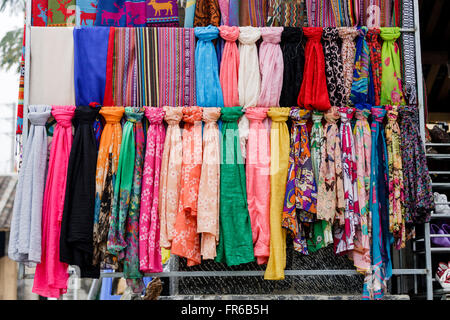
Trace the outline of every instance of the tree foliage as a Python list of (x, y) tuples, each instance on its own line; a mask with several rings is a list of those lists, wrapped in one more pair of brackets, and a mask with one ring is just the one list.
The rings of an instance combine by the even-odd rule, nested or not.
[[(0, 41), (0, 68), (7, 71), (16, 66), (16, 71), (19, 72), (20, 68), (20, 60), (22, 51), (23, 37), (23, 28), (18, 28), (7, 32)], [(25, 10), (25, 0), (0, 0), (0, 12), (7, 12), (10, 14), (17, 14)]]

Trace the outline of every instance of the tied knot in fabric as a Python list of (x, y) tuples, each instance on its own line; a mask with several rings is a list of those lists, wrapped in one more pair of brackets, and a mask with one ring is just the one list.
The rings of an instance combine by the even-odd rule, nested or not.
[(183, 121), (186, 123), (194, 124), (195, 123), (202, 120), (202, 108), (197, 106), (193, 106), (191, 107), (184, 107), (182, 111), (183, 113)]
[(320, 42), (323, 32), (323, 28), (321, 27), (307, 27), (303, 28), (303, 30), (304, 35), (308, 38), (308, 40)]
[(379, 28), (372, 28), (367, 32), (366, 36), (366, 40), (369, 42), (370, 42), (374, 43), (378, 41), (378, 36), (379, 36), (381, 31), (380, 30)]
[(262, 122), (267, 116), (268, 108), (264, 108), (252, 107), (250, 108), (248, 108), (245, 112), (247, 118), (251, 121)]
[(164, 107), (165, 113), (164, 119), (168, 124), (170, 126), (178, 125), (183, 117), (183, 114), (182, 107)]
[(350, 107), (340, 107), (339, 110), (341, 120), (343, 123), (347, 123), (348, 122), (353, 118), (354, 112), (355, 111), (354, 108)]
[(358, 33), (358, 37), (363, 38), (365, 37), (368, 31), (368, 28), (365, 26), (363, 26), (357, 29)]
[(398, 27), (384, 27), (380, 28), (380, 34), (381, 38), (385, 41), (393, 42), (399, 38), (400, 34), (400, 28)]
[(219, 37), (219, 29), (214, 26), (210, 25), (206, 27), (195, 27), (195, 35), (199, 40), (204, 41), (211, 41)]
[(74, 118), (81, 124), (93, 124), (101, 108), (97, 107), (83, 106), (78, 106), (75, 111), (75, 115)]
[(385, 115), (386, 114), (386, 110), (381, 107), (377, 107), (373, 106), (371, 110), (372, 120), (378, 122), (378, 123), (382, 123)]
[(292, 108), (286, 107), (280, 107), (276, 108), (269, 108), (268, 112), (267, 113), (268, 117), (269, 117), (275, 122), (284, 122), (288, 120), (291, 109)]
[(283, 32), (281, 35), (281, 41), (284, 42), (297, 43), (301, 41), (303, 37), (303, 32), (302, 28), (298, 27), (284, 27)]
[(203, 121), (206, 123), (213, 123), (217, 121), (220, 117), (221, 113), (221, 108), (209, 107), (203, 109), (203, 115), (202, 113), (203, 119)]
[(283, 31), (283, 27), (262, 27), (261, 30), (261, 36), (264, 42), (266, 42), (274, 44), (279, 44), (281, 41), (281, 35)]
[(239, 27), (235, 26), (229, 26), (223, 25), (219, 27), (220, 37), (226, 41), (233, 42), (234, 42), (238, 39), (239, 35)]
[(226, 122), (232, 122), (236, 121), (241, 117), (243, 113), (242, 111), (242, 107), (227, 107), (221, 109), (221, 119)]
[(126, 107), (125, 109), (125, 113), (126, 119), (127, 121), (135, 123), (141, 121), (144, 115), (144, 108), (136, 107)]
[(103, 117), (105, 119), (106, 123), (119, 123), (121, 120), (125, 111), (124, 107), (103, 107), (100, 111), (100, 113)]
[(321, 123), (321, 122), (323, 118), (323, 113), (318, 111), (313, 111), (312, 116), (312, 121), (315, 123)]
[(161, 124), (164, 118), (165, 112), (163, 108), (151, 107), (146, 107), (145, 110), (145, 115), (149, 121), (150, 124)]
[(338, 30), (339, 35), (343, 41), (354, 41), (359, 32), (356, 28), (350, 27), (339, 27)]
[(240, 33), (238, 38), (240, 42), (241, 43), (247, 45), (251, 45), (256, 43), (261, 36), (261, 32), (259, 28), (251, 27), (239, 27)]
[(397, 121), (398, 117), (398, 110), (397, 106), (393, 106), (389, 105), (387, 107), (386, 105), (387, 117), (387, 118), (389, 122), (394, 123)]
[(307, 120), (309, 119), (311, 115), (311, 111), (307, 109), (301, 108), (292, 108), (290, 111), (289, 116), (292, 120), (294, 125), (296, 125), (297, 126), (306, 124)]
[(57, 124), (65, 128), (71, 127), (72, 123), (72, 121), (75, 111), (76, 107), (74, 106), (53, 106), (52, 109), (52, 114), (55, 119), (57, 122)]
[(328, 111), (324, 113), (324, 117), (327, 122), (331, 123), (335, 123), (339, 120), (340, 116), (338, 109), (338, 107), (334, 107), (336, 106), (332, 107), (328, 110)]
[(355, 118), (359, 120), (363, 120), (368, 118), (371, 113), (371, 105), (369, 104), (356, 104), (355, 107), (356, 107), (355, 112)]
[(45, 126), (46, 123), (51, 113), (51, 106), (47, 106), (43, 105), (41, 106), (30, 106), (28, 109), (29, 112), (28, 117), (30, 121), (31, 124), (35, 126)]
[(326, 41), (328, 41), (333, 42), (338, 40), (339, 36), (338, 31), (336, 28), (330, 27), (324, 27), (323, 30), (322, 38)]

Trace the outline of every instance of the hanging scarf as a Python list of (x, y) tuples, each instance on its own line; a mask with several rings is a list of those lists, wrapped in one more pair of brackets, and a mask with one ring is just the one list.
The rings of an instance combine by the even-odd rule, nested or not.
[(48, 7), (48, 0), (35, 0), (33, 1), (32, 2), (32, 26), (46, 26), (48, 22), (48, 14), (49, 16)]
[(219, 5), (218, 0), (196, 0), (195, 13), (193, 23), (193, 27), (206, 27), (210, 25), (218, 27), (220, 24), (220, 9)]
[[(416, 84), (416, 64), (415, 37), (414, 33), (406, 32), (401, 32), (401, 46), (402, 52), (401, 52), (403, 71), (402, 77), (403, 81), (403, 86), (405, 95), (408, 99), (407, 103), (412, 105), (417, 103)], [(402, 0), (401, 15), (402, 19), (401, 24), (402, 28), (414, 28), (414, 5), (413, 0)]]
[(239, 10), (240, 0), (229, 0), (228, 12), (229, 16), (229, 25), (232, 26), (239, 26)]
[(357, 28), (347, 27), (338, 28), (338, 32), (342, 42), (341, 54), (343, 67), (343, 73), (344, 95), (343, 100), (344, 106), (348, 104), (350, 96), (353, 78), (353, 71), (355, 63), (355, 45), (354, 40), (358, 34)]
[(393, 234), (395, 242), (395, 246), (397, 250), (404, 248), (406, 239), (405, 220), (404, 193), (402, 166), (402, 158), (400, 146), (401, 144), (401, 134), (399, 125), (397, 121), (398, 113), (397, 106), (388, 106), (385, 107), (387, 111), (387, 123), (385, 127), (386, 142), (388, 155), (389, 189), (389, 231)]
[(184, 28), (193, 28), (194, 26), (194, 18), (196, 7), (196, 0), (185, 0), (184, 5), (185, 11)]
[(284, 280), (284, 269), (286, 266), (286, 230), (281, 224), (283, 217), (283, 208), (286, 190), (286, 182), (288, 177), (289, 161), (289, 132), (286, 122), (289, 118), (290, 108), (270, 108), (267, 114), (272, 119), (270, 135), (270, 152), (271, 156), (270, 161), (271, 165), (270, 172), (270, 254), (266, 270), (264, 275), (264, 279), (269, 280)]
[(323, 28), (323, 36), (322, 34), (325, 62), (325, 73), (326, 75), (328, 92), (331, 105), (340, 107), (344, 105), (345, 90), (344, 86), (343, 69), (341, 54), (339, 47), (339, 38), (338, 29), (329, 27)]
[(254, 256), (250, 218), (247, 205), (245, 170), (239, 144), (239, 137), (237, 121), (242, 114), (242, 107), (221, 108), (222, 113), (221, 118), (223, 122), (221, 134), (222, 138), (222, 162), (220, 168), (220, 225), (219, 242), (217, 250), (216, 262), (224, 262), (229, 266), (237, 265), (254, 261)]
[(381, 51), (382, 71), (381, 76), (381, 104), (384, 105), (390, 104), (399, 105), (404, 105), (405, 101), (402, 90), (401, 73), (399, 50), (396, 40), (400, 35), (400, 28), (396, 27), (394, 28), (381, 28), (381, 32), (380, 35), (383, 40), (383, 43)]
[(302, 29), (307, 39), (305, 51), (305, 66), (303, 80), (297, 101), (299, 106), (303, 107), (310, 110), (315, 109), (321, 111), (327, 111), (330, 107), (330, 102), (327, 90), (325, 71), (325, 63), (323, 49), (322, 45), (320, 41), (322, 36), (322, 27), (306, 27)]
[(205, 124), (203, 130), (203, 159), (201, 171), (198, 198), (197, 227), (197, 233), (201, 233), (201, 254), (203, 259), (214, 259), (216, 256), (216, 247), (219, 241), (220, 183), (220, 135), (217, 123), (216, 123), (220, 116), (220, 108), (203, 108), (203, 121)]
[(107, 251), (107, 242), (111, 212), (114, 201), (114, 183), (116, 180), (116, 174), (118, 169), (119, 153), (122, 140), (122, 128), (120, 122), (125, 111), (123, 107), (104, 107), (99, 111), (106, 123), (101, 138), (97, 160), (96, 177), (95, 209), (94, 220), (94, 230), (93, 234), (94, 244), (94, 253), (93, 264), (102, 266), (106, 263), (117, 267), (116, 262), (113, 262), (112, 256)]
[[(48, 166), (48, 174), (46, 180), (42, 210), (42, 232), (41, 261), (36, 267), (32, 292), (45, 297), (59, 298), (63, 294), (67, 293), (67, 281), (69, 276), (67, 272), (68, 265), (59, 261), (59, 241), (61, 229), (61, 221), (64, 203), (63, 202), (66, 185), (67, 169), (70, 151), (73, 139), (72, 132), (72, 120), (76, 106), (54, 106), (52, 109), (52, 115), (57, 122), (53, 134), (52, 144)], [(12, 237), (9, 238), (11, 243)]]
[(303, 33), (302, 28), (290, 27), (284, 27), (281, 37), (281, 42), (280, 46), (283, 54), (283, 61), (284, 65), (283, 72), (282, 88), (279, 105), (283, 107), (288, 107), (297, 106), (297, 98), (301, 85), (303, 77), (303, 71), (305, 58), (303, 45), (302, 41), (303, 37)]
[(354, 105), (367, 102), (367, 98), (369, 87), (369, 73), (370, 55), (369, 48), (365, 39), (367, 31), (367, 27), (358, 27), (358, 32), (359, 32), (356, 43), (355, 61), (353, 75), (353, 80), (351, 88), (350, 99), (351, 103)]
[(181, 175), (182, 147), (181, 132), (179, 124), (183, 116), (182, 107), (164, 107), (165, 113), (164, 119), (168, 125), (165, 138), (162, 157), (159, 192), (159, 213), (161, 230), (160, 233), (160, 247), (170, 250), (172, 242), (179, 199), (179, 186), (181, 182)]
[(200, 241), (199, 236), (197, 233), (197, 207), (199, 186), (201, 174), (202, 160), (202, 108), (193, 105), (193, 107), (183, 107), (183, 119), (184, 123), (182, 140), (183, 148), (183, 155), (181, 169), (180, 199), (178, 205), (178, 212), (176, 217), (174, 235), (171, 252), (181, 257), (187, 258), (187, 266), (193, 266), (201, 263)]
[(10, 234), (8, 253), (9, 259), (19, 262), (28, 264), (41, 262), (41, 240), (42, 208), (46, 174), (47, 170), (47, 134), (45, 125), (51, 113), (51, 106), (39, 105), (28, 107), (28, 116), (31, 125), (24, 150), (24, 156), (16, 188)]
[(230, 25), (229, 20), (229, 8), (231, 4), (229, 0), (218, 0), (219, 7), (220, 9), (221, 21), (220, 25), (228, 26)]
[(370, 268), (370, 252), (371, 216), (369, 208), (370, 184), (371, 160), (371, 130), (367, 119), (370, 114), (371, 104), (357, 104), (355, 113), (356, 121), (353, 133), (354, 137), (357, 183), (357, 190), (361, 232), (356, 232), (355, 247), (350, 256), (354, 262), (354, 264), (359, 272), (367, 272)]
[(99, 0), (97, 8), (97, 12), (95, 26), (103, 26), (126, 27), (146, 27), (146, 20), (147, 4), (145, 1), (135, 0)]
[(263, 123), (267, 116), (268, 108), (261, 108), (253, 107), (246, 110), (246, 115), (250, 122), (248, 144), (247, 148), (246, 179), (248, 208), (251, 221), (254, 249), (254, 253), (258, 264), (266, 264), (269, 256), (270, 236), (270, 204), (268, 195), (270, 194), (270, 153), (269, 133)]
[(238, 79), (239, 65), (239, 53), (236, 42), (239, 36), (239, 27), (220, 26), (219, 29), (221, 38), (225, 40), (225, 44), (220, 65), (220, 83), (222, 88), (224, 104), (225, 107), (230, 107), (239, 105)]
[(140, 270), (145, 273), (156, 272), (162, 272), (160, 240), (160, 224), (158, 211), (159, 201), (159, 180), (161, 169), (161, 164), (165, 134), (165, 129), (162, 122), (165, 114), (164, 110), (160, 108), (145, 107), (145, 115), (149, 121), (149, 127), (147, 131), (145, 158), (142, 180), (141, 202), (139, 226), (139, 248)]
[(381, 53), (381, 46), (379, 40), (380, 29), (376, 28), (368, 30), (366, 37), (367, 43), (369, 47), (370, 53), (370, 62), (372, 74), (371, 83), (373, 83), (374, 91), (374, 100), (375, 105), (380, 105), (381, 101), (381, 78), (382, 74)]
[(283, 31), (283, 27), (264, 27), (260, 29), (261, 31), (261, 36), (263, 40), (259, 48), (259, 64), (261, 76), (261, 87), (258, 102), (258, 106), (267, 108), (272, 107), (278, 107), (281, 93), (283, 78), (283, 67), (284, 69), (282, 52), (279, 44), (281, 40), (281, 34)]
[(418, 106), (401, 106), (399, 109), (400, 117), (401, 147), (403, 175), (404, 191), (405, 222), (410, 226), (414, 223), (419, 224), (429, 221), (431, 212), (435, 207), (433, 198), (431, 178), (430, 178), (424, 149), (419, 130)]
[(304, 0), (299, 1), (293, 0), (287, 0), (282, 2), (281, 12), (280, 17), (280, 25), (287, 27), (287, 26), (292, 27), (299, 27), (303, 26), (306, 19), (306, 13)]
[(98, 1), (100, 0), (76, 0), (76, 26), (94, 26), (96, 19), (96, 12), (98, 5)]
[(146, 21), (147, 27), (179, 27), (178, 1), (157, 2), (156, 0), (147, 0), (146, 7)]
[(386, 283), (392, 274), (392, 264), (390, 256), (390, 246), (388, 209), (389, 203), (386, 201), (388, 189), (387, 183), (388, 173), (388, 169), (386, 153), (386, 146), (383, 131), (381, 125), (386, 111), (381, 107), (372, 107), (371, 113), (372, 117), (371, 129), (372, 137), (371, 167), (370, 186), (370, 211), (372, 215), (372, 245), (371, 252), (372, 258), (370, 271), (366, 277), (364, 286), (363, 299), (381, 299), (386, 289)]
[(75, 26), (76, 20), (76, 0), (48, 0), (48, 11), (47, 13), (48, 17), (47, 26), (51, 26), (55, 27), (60, 26)]
[(292, 236), (295, 250), (303, 254), (307, 255), (308, 253), (304, 223), (308, 224), (313, 222), (313, 216), (316, 212), (317, 188), (315, 183), (310, 151), (308, 133), (306, 123), (311, 114), (309, 110), (298, 108), (292, 108), (290, 112), (290, 116), (293, 122), (291, 129), (288, 180), (287, 179), (282, 219), (282, 227), (288, 229), (291, 236)]
[(102, 104), (104, 99), (106, 76), (106, 67), (108, 48), (109, 35), (110, 31), (109, 28), (78, 28), (74, 28), (73, 34), (74, 44), (74, 71), (75, 93), (75, 99), (76, 105), (88, 105), (93, 102), (98, 104)]
[(242, 26), (262, 27), (266, 26), (266, 22), (268, 17), (268, 2), (270, 1), (264, 0), (246, 0), (240, 1), (239, 12), (239, 25)]
[(95, 207), (95, 197), (97, 152), (94, 133), (93, 124), (98, 114), (100, 109), (87, 106), (78, 106), (75, 110), (74, 120), (75, 124), (75, 132), (68, 165), (66, 190), (61, 224), (60, 245), (60, 261), (72, 265), (76, 265), (80, 267), (81, 273), (81, 277), (98, 278), (100, 271), (98, 266), (93, 266), (93, 230)]
[(216, 53), (212, 41), (218, 37), (219, 33), (219, 29), (216, 27), (211, 25), (207, 27), (195, 27), (195, 35), (198, 39), (195, 51), (196, 92), (197, 104), (202, 107), (223, 107), (224, 103), (218, 72), (219, 71)]
[(341, 140), (338, 127), (336, 123), (340, 117), (340, 115), (337, 107), (332, 107), (330, 110), (324, 113), (324, 117), (327, 122), (324, 128), (324, 140), (322, 146), (322, 153), (319, 174), (317, 208), (317, 218), (323, 220), (333, 223), (335, 219), (343, 220), (343, 214), (345, 206), (342, 167)]

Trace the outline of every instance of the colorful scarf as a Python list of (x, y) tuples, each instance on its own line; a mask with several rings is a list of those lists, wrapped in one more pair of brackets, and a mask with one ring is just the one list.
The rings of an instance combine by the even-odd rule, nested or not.
[(342, 41), (341, 56), (342, 57), (343, 73), (344, 95), (343, 100), (344, 106), (348, 104), (350, 96), (353, 79), (353, 71), (355, 64), (355, 45), (354, 40), (359, 32), (356, 28), (348, 27), (342, 27), (337, 30)]
[(46, 180), (42, 210), (42, 234), (41, 261), (36, 267), (32, 292), (45, 297), (59, 298), (63, 294), (67, 293), (67, 281), (69, 276), (67, 272), (68, 265), (59, 261), (59, 241), (61, 229), (61, 221), (64, 203), (63, 202), (66, 187), (67, 171), (70, 151), (73, 139), (72, 132), (72, 120), (76, 106), (54, 106), (52, 109), (52, 115), (57, 122), (53, 133), (52, 146), (48, 166), (48, 174)]
[(304, 25), (306, 18), (305, 9), (305, 5), (304, 0), (296, 1), (298, 0), (286, 0), (282, 2), (281, 6), (280, 21), (280, 25), (287, 27), (300, 27)]
[(327, 81), (327, 85), (328, 93), (331, 105), (341, 107), (345, 105), (344, 99), (345, 95), (342, 60), (339, 48), (339, 38), (338, 29), (329, 27), (323, 28), (323, 36), (322, 34), (325, 62), (325, 73)]
[(240, 14), (239, 18), (240, 26), (265, 27), (268, 16), (268, 0), (245, 0), (240, 2), (239, 13)]
[(219, 7), (220, 9), (221, 21), (221, 25), (228, 26), (230, 25), (229, 20), (229, 8), (231, 4), (229, 0), (218, 0)]
[(94, 26), (96, 20), (97, 10), (99, 0), (76, 0), (76, 26)]
[(284, 68), (282, 51), (279, 44), (281, 40), (281, 34), (283, 31), (283, 27), (264, 27), (260, 29), (263, 41), (259, 48), (259, 67), (261, 75), (261, 87), (258, 102), (258, 107), (279, 107), (279, 102), (282, 88), (283, 78), (283, 70)]
[(146, 7), (146, 22), (148, 27), (179, 27), (178, 2), (173, 0), (163, 1), (160, 2), (155, 0), (147, 0)]
[(303, 77), (303, 71), (305, 58), (303, 45), (302, 41), (303, 37), (303, 33), (302, 28), (284, 27), (281, 37), (281, 42), (280, 46), (283, 54), (283, 61), (284, 65), (282, 87), (279, 105), (282, 107), (288, 107), (297, 106), (297, 98), (301, 85)]
[(229, 16), (228, 18), (230, 27), (231, 26), (239, 26), (239, 6), (240, 0), (229, 0), (228, 14)]
[(220, 9), (219, 5), (218, 0), (196, 0), (195, 12), (193, 24), (194, 27), (206, 27), (210, 25), (218, 27), (220, 24)]
[(230, 107), (239, 105), (238, 77), (239, 69), (239, 53), (236, 42), (239, 36), (239, 27), (220, 26), (219, 29), (221, 38), (225, 40), (225, 44), (220, 65), (220, 77), (219, 75), (220, 83), (222, 88), (224, 104), (225, 107)]
[[(32, 16), (31, 25), (34, 26), (46, 26), (48, 22), (49, 11), (48, 10), (48, 0), (36, 0), (32, 1)], [(52, 11), (50, 11), (50, 16), (52, 16)]]
[(142, 180), (141, 202), (139, 228), (139, 248), (140, 270), (145, 273), (152, 272), (162, 272), (160, 240), (160, 224), (158, 211), (159, 201), (159, 181), (161, 169), (161, 164), (165, 134), (165, 129), (162, 122), (165, 114), (164, 110), (160, 108), (145, 107), (145, 115), (148, 119), (150, 124), (147, 133), (145, 159)]
[(39, 105), (33, 105), (28, 107), (28, 117), (30, 121), (30, 128), (24, 150), (24, 156), (16, 187), (12, 219), (11, 224), (8, 255), (11, 260), (28, 264), (41, 262), (42, 212), (42, 208), (47, 168), (47, 134), (45, 125), (51, 114), (51, 106)]
[(400, 28), (396, 27), (394, 28), (381, 28), (381, 32), (380, 35), (383, 40), (383, 43), (381, 51), (382, 71), (381, 76), (381, 104), (386, 105), (390, 104), (397, 105), (404, 105), (405, 101), (402, 90), (401, 69), (400, 63), (399, 48), (395, 40), (400, 36)]
[(381, 95), (381, 78), (382, 74), (381, 53), (381, 46), (378, 35), (380, 34), (380, 29), (376, 28), (374, 29), (370, 29), (367, 33), (366, 38), (370, 51), (370, 61), (372, 77), (369, 78), (374, 81), (372, 81), (374, 89), (374, 101), (375, 105), (380, 105), (381, 99), (380, 101)]
[(255, 261), (254, 256), (251, 223), (247, 205), (246, 184), (245, 170), (239, 144), (239, 137), (237, 121), (242, 114), (242, 107), (221, 108), (221, 119), (223, 122), (221, 134), (222, 142), (222, 162), (220, 168), (220, 225), (219, 242), (217, 250), (216, 262), (224, 262), (229, 266), (237, 265)]
[(367, 31), (367, 27), (358, 27), (358, 32), (359, 32), (356, 43), (355, 62), (353, 74), (353, 80), (351, 88), (350, 98), (350, 102), (354, 105), (359, 103), (363, 103), (368, 102), (367, 99), (369, 87), (369, 73), (370, 55), (369, 48), (365, 39)]
[(203, 157), (199, 187), (198, 198), (197, 227), (197, 233), (201, 233), (201, 254), (203, 259), (214, 259), (216, 256), (216, 247), (219, 241), (219, 226), (220, 196), (220, 135), (217, 123), (216, 123), (220, 116), (220, 108), (203, 108), (203, 120), (204, 124), (203, 133)]
[(263, 108), (251, 107), (246, 110), (246, 116), (249, 120), (249, 135), (247, 148), (246, 177), (248, 209), (251, 221), (254, 249), (254, 253), (258, 264), (266, 264), (270, 253), (270, 204), (268, 195), (270, 194), (270, 148), (269, 133), (263, 123), (267, 116), (268, 108)]
[(304, 34), (307, 38), (307, 41), (305, 51), (305, 66), (303, 80), (297, 101), (299, 106), (303, 107), (310, 110), (315, 109), (321, 111), (326, 111), (331, 107), (327, 89), (325, 73), (325, 63), (323, 49), (322, 45), (320, 41), (322, 36), (322, 27), (308, 27), (303, 29)]
[[(407, 104), (417, 104), (416, 83), (416, 64), (415, 37), (414, 33), (406, 32), (401, 32), (401, 52), (403, 71), (402, 77), (405, 96), (408, 99)], [(414, 28), (414, 5), (413, 0), (402, 0), (401, 15), (402, 19), (401, 26), (404, 28)]]
[(100, 115), (102, 115), (106, 123), (101, 137), (97, 161), (96, 176), (95, 208), (93, 233), (94, 245), (93, 264), (102, 266), (111, 265), (117, 268), (117, 263), (107, 251), (107, 242), (111, 213), (114, 202), (114, 185), (118, 168), (119, 158), (119, 152), (121, 147), (122, 137), (122, 128), (120, 122), (125, 111), (123, 107), (103, 107), (100, 111)]
[(339, 134), (339, 130), (337, 125), (340, 115), (337, 107), (332, 107), (330, 110), (324, 113), (324, 117), (327, 122), (324, 128), (324, 140), (322, 146), (322, 153), (319, 174), (317, 205), (317, 218), (332, 223), (337, 219), (343, 222), (343, 215), (345, 207), (343, 179), (341, 145), (341, 138)]
[(170, 249), (172, 243), (174, 231), (174, 226), (176, 218), (179, 200), (179, 186), (181, 182), (181, 172), (182, 154), (183, 150), (182, 145), (180, 125), (179, 124), (183, 116), (182, 107), (164, 107), (165, 113), (164, 119), (168, 125), (164, 145), (161, 166), (159, 193), (159, 210), (161, 230), (160, 233), (160, 246), (166, 249)]
[(81, 277), (98, 278), (100, 274), (100, 270), (99, 266), (93, 266), (93, 232), (95, 205), (96, 174), (97, 152), (93, 124), (98, 114), (100, 109), (87, 106), (77, 106), (74, 117), (75, 131), (74, 137), (68, 164), (66, 190), (61, 224), (60, 245), (60, 261), (72, 265), (76, 265), (80, 267), (81, 273)]
[(183, 153), (181, 168), (181, 183), (179, 189), (180, 196), (174, 230), (174, 234), (171, 252), (176, 255), (187, 258), (187, 266), (193, 266), (201, 263), (200, 239), (197, 233), (197, 213), (199, 185), (200, 181), (202, 164), (202, 108), (196, 106), (183, 108), (183, 120), (184, 124), (182, 137)]
[(75, 26), (76, 20), (76, 0), (48, 0), (48, 10), (47, 14), (48, 18), (47, 22), (47, 26)]
[(224, 104), (223, 99), (222, 90), (220, 86), (218, 62), (214, 46), (212, 40), (216, 39), (219, 34), (219, 30), (217, 27), (209, 25), (208, 27), (195, 27), (195, 35), (198, 39), (196, 46), (195, 53), (196, 90), (197, 104), (202, 107), (223, 107)]
[(103, 26), (126, 27), (146, 27), (146, 22), (147, 2), (140, 0), (99, 0), (97, 10), (97, 14), (95, 22), (95, 26)]
[(82, 28), (78, 27), (73, 30), (74, 48), (74, 71), (75, 93), (75, 99), (76, 105), (88, 105), (92, 103), (102, 104), (104, 100), (106, 77), (106, 71), (109, 35), (109, 28)]
[(290, 148), (289, 147), (289, 131), (286, 123), (290, 113), (290, 108), (270, 108), (267, 114), (271, 119), (270, 144), (270, 155), (271, 153), (270, 166), (270, 254), (266, 270), (264, 275), (264, 279), (269, 280), (284, 280), (284, 270), (286, 266), (286, 230), (281, 224), (283, 217), (283, 209), (286, 191), (286, 183), (288, 176)]

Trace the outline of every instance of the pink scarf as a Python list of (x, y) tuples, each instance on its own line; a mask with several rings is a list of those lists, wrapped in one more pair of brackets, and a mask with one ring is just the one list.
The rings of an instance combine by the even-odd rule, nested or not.
[(246, 109), (246, 115), (250, 122), (249, 129), (249, 135), (247, 147), (246, 175), (248, 208), (251, 221), (254, 250), (254, 254), (257, 259), (257, 264), (266, 264), (268, 260), (270, 252), (270, 200), (268, 196), (270, 193), (270, 153), (269, 132), (264, 125), (262, 121), (267, 117), (268, 108), (251, 107)]
[(54, 106), (51, 113), (57, 122), (53, 136), (48, 167), (48, 172), (43, 201), (42, 220), (42, 248), (41, 263), (37, 264), (32, 292), (47, 297), (58, 298), (67, 292), (67, 280), (68, 282), (67, 264), (60, 262), (59, 255), (59, 246), (62, 216), (64, 205), (68, 163), (73, 140), (72, 131), (72, 119), (74, 115), (75, 106)]
[(220, 74), (219, 78), (222, 89), (224, 102), (224, 106), (227, 107), (239, 106), (238, 78), (239, 66), (239, 53), (236, 42), (239, 36), (239, 27), (219, 26), (220, 35), (226, 42), (224, 46), (220, 67)]
[(140, 270), (144, 272), (162, 272), (162, 268), (160, 242), (160, 224), (158, 212), (159, 198), (158, 189), (159, 191), (159, 180), (161, 168), (161, 164), (165, 135), (165, 129), (162, 122), (164, 117), (165, 111), (161, 108), (145, 107), (145, 115), (148, 119), (150, 124), (147, 133), (147, 141), (142, 183), (139, 231), (139, 248)]

